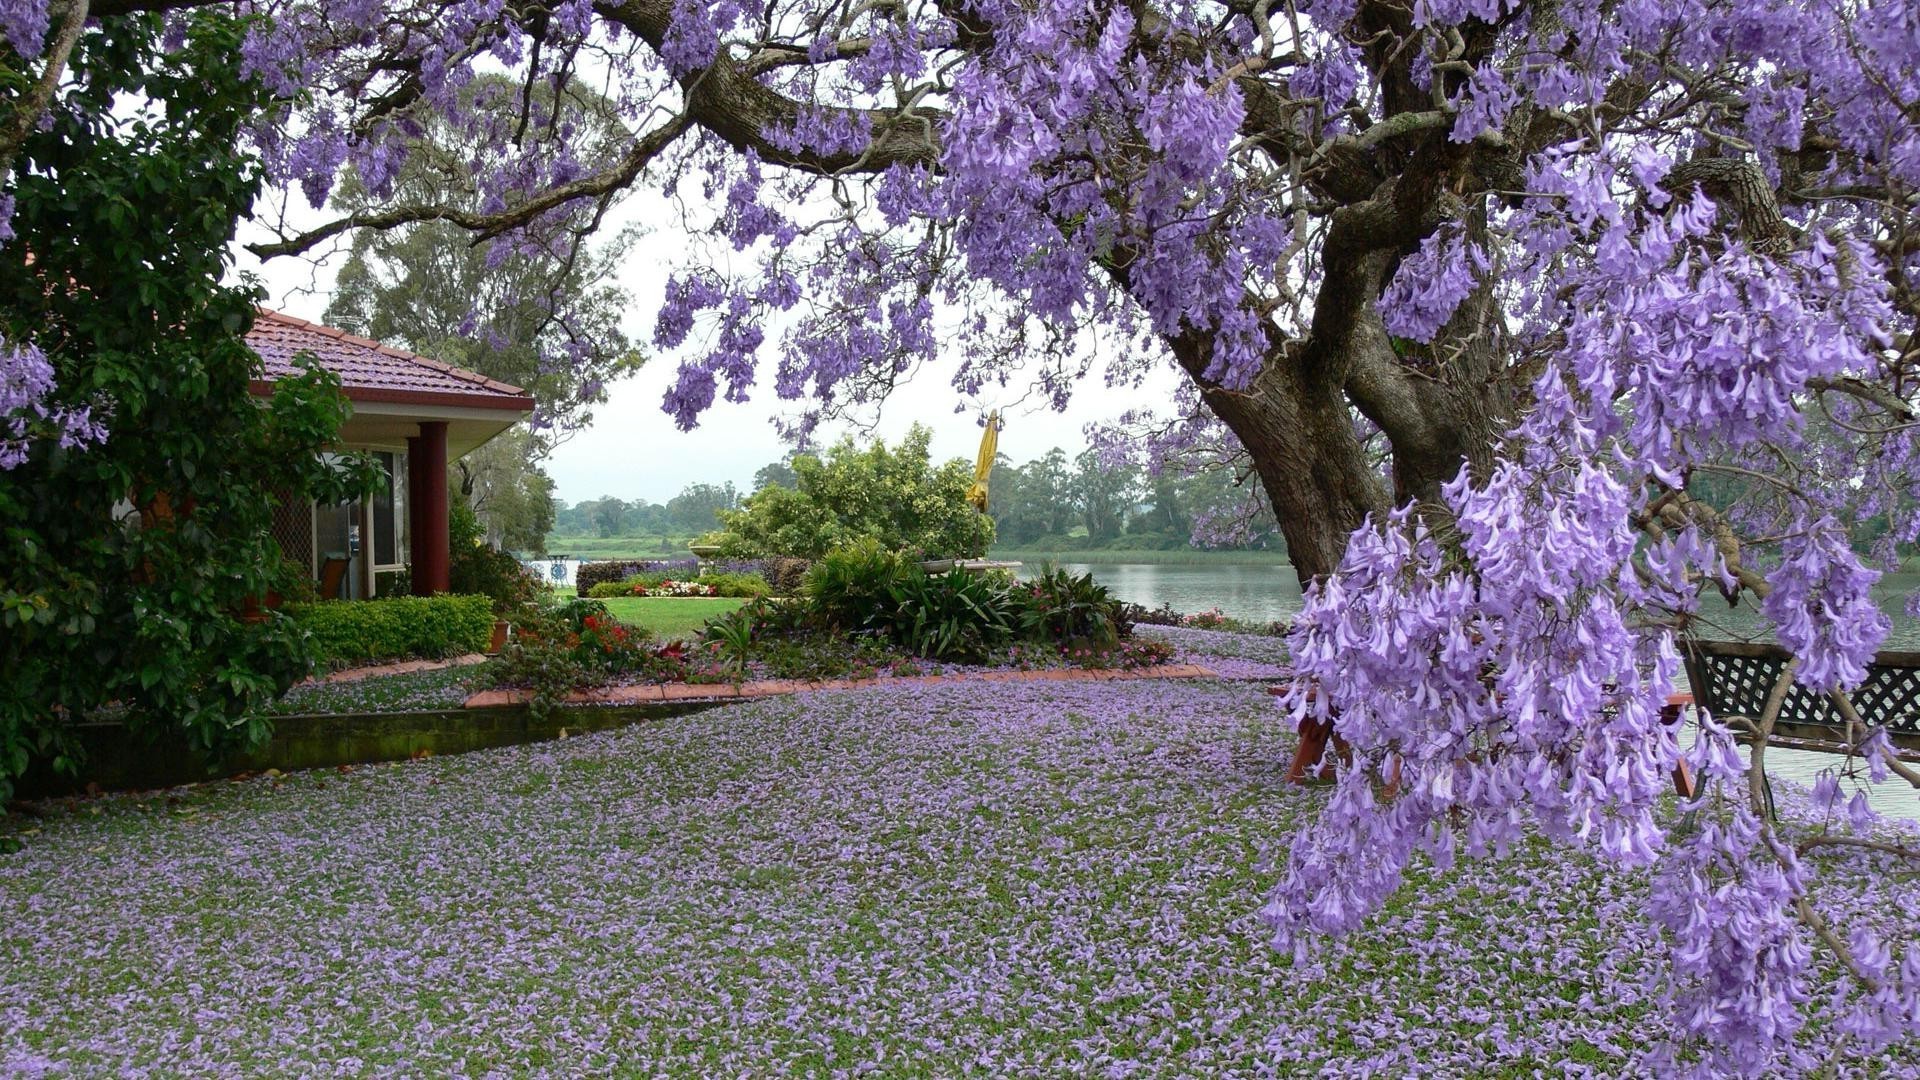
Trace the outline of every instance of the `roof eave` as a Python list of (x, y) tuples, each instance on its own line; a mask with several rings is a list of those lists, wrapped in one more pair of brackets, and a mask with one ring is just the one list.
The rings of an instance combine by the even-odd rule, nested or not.
[[(534, 410), (537, 402), (529, 395), (481, 394), (466, 394), (444, 391), (422, 391), (350, 386), (342, 388), (343, 395), (351, 402), (410, 405), (444, 408), (472, 408), (529, 413)], [(250, 391), (257, 396), (267, 397), (273, 394), (275, 383), (269, 380), (255, 379), (250, 381)]]

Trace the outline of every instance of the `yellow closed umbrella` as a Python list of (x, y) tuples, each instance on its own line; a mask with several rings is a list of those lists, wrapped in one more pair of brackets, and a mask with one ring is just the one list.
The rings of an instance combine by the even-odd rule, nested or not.
[(997, 409), (988, 418), (979, 451), (973, 482), (966, 495), (967, 500), (978, 510), (983, 513), (987, 512), (990, 475), (997, 455), (997, 437), (1002, 425)]

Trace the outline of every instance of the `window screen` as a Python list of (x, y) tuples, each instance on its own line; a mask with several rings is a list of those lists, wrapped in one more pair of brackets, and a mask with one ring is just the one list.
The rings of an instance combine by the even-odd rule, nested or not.
[(399, 562), (394, 491), (395, 454), (391, 452), (376, 452), (374, 457), (384, 474), (374, 493), (372, 501), (372, 516), (374, 560), (377, 565), (391, 565)]

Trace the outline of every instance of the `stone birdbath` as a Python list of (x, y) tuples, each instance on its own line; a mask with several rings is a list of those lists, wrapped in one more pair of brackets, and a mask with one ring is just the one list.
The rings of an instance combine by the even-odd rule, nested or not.
[(716, 544), (690, 544), (689, 549), (699, 562), (698, 570), (704, 571), (709, 563), (721, 553), (721, 546)]

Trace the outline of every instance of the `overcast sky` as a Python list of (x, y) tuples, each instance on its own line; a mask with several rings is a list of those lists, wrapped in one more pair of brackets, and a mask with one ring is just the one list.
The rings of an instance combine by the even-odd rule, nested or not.
[[(795, 411), (763, 384), (747, 404), (718, 401), (695, 431), (680, 432), (659, 405), (673, 379), (677, 358), (656, 355), (641, 372), (609, 387), (609, 401), (596, 409), (593, 423), (564, 442), (545, 464), (561, 498), (571, 503), (607, 495), (662, 503), (693, 482), (731, 482), (746, 490), (757, 468), (782, 457), (788, 449), (770, 424), (773, 417)], [(974, 458), (981, 434), (978, 418), (986, 408), (1007, 407), (1021, 396), (1016, 389), (968, 403), (950, 383), (952, 366), (936, 364), (896, 391), (881, 415), (876, 431), (892, 442), (917, 420), (933, 429), (935, 456)], [(1013, 460), (1022, 463), (1059, 445), (1074, 454), (1086, 445), (1084, 426), (1171, 397), (1174, 376), (1169, 372), (1164, 386), (1144, 391), (1112, 391), (1093, 378), (1064, 415), (1032, 403), (1007, 408), (999, 449)], [(688, 249), (689, 239), (663, 216), (644, 212), (649, 193), (642, 187), (622, 207), (630, 217), (647, 222), (652, 231), (635, 245), (617, 281), (635, 297), (625, 327), (633, 340), (650, 349), (653, 321), (669, 272)], [(346, 255), (344, 245), (320, 262), (281, 257), (264, 265), (241, 249), (236, 269), (258, 273), (269, 291), (268, 307), (319, 322), (329, 302), (333, 277)], [(263, 235), (256, 227), (243, 228), (242, 240)], [(843, 429), (829, 429), (828, 439), (837, 438)]]

